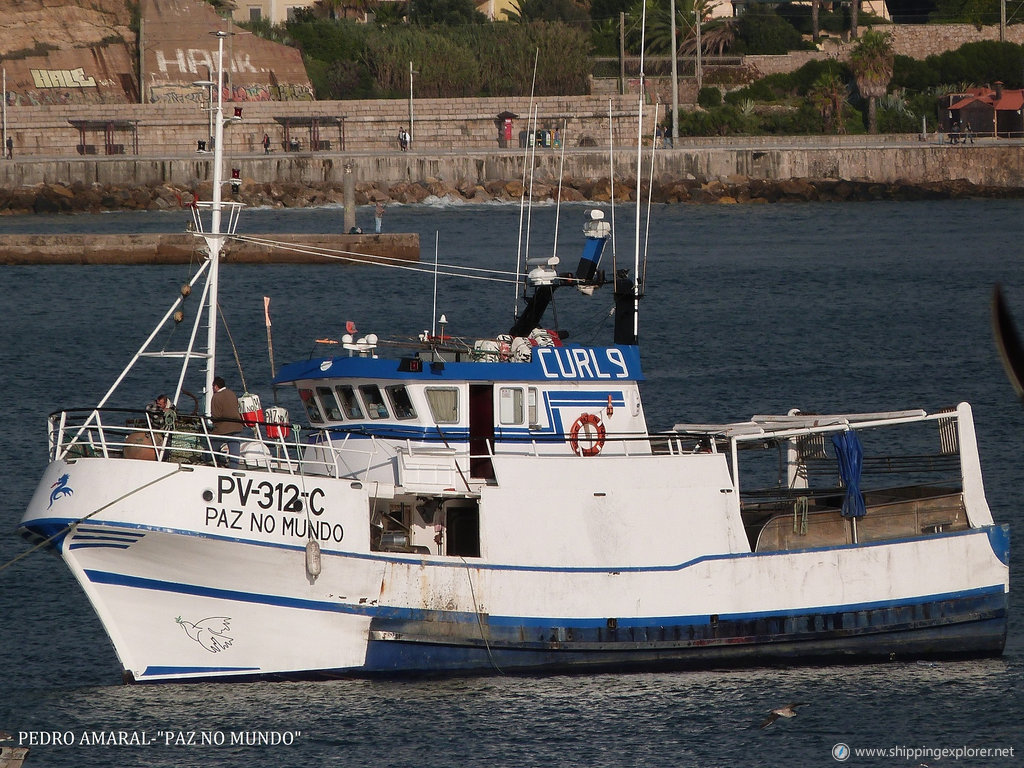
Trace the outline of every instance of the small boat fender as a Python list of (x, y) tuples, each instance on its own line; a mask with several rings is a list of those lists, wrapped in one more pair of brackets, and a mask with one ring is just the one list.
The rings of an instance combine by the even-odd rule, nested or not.
[(320, 575), (322, 566), (321, 559), (321, 549), (317, 540), (311, 538), (307, 540), (305, 551), (305, 558), (306, 570), (309, 577), (314, 579)]

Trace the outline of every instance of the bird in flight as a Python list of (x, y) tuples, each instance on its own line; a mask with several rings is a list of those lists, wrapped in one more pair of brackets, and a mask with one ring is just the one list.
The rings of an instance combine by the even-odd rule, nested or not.
[(794, 718), (797, 714), (796, 707), (807, 705), (807, 702), (798, 702), (789, 704), (769, 710), (765, 720), (761, 723), (760, 728), (766, 728), (781, 717), (788, 718)]

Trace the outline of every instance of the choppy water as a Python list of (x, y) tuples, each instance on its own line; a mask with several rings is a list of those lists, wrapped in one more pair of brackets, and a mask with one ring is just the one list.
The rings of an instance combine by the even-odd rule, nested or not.
[[(442, 681), (122, 687), (114, 654), (78, 587), (58, 559), (38, 553), (0, 573), (0, 730), (71, 733), (75, 746), (34, 745), (26, 766), (268, 766), (291, 765), (414, 766), (831, 766), (833, 745), (893, 750), (891, 757), (851, 756), (850, 765), (1019, 765), (1023, 753), (1024, 608), (1020, 596), (1021, 546), (1013, 547), (1010, 637), (1004, 657), (987, 661), (683, 673), (479, 678)], [(996, 519), (1020, 529), (1024, 413), (1003, 373), (991, 337), (988, 312), (992, 283), (1000, 282), (1024, 326), (1024, 274), (1021, 267), (1023, 201), (945, 202), (654, 208), (648, 286), (641, 317), (646, 406), (653, 425), (737, 419), (797, 407), (822, 411), (939, 407), (967, 399), (975, 409), (989, 501)], [(185, 267), (4, 267), (1, 402), (4, 406), (1, 530), (13, 531), (45, 462), (45, 415), (58, 407), (95, 404), (189, 274)], [(318, 336), (339, 334), (347, 319), (379, 335), (414, 334), (430, 326), (433, 277), (372, 267), (225, 265), (221, 298), (250, 389), (270, 398), (262, 296), (270, 294), (276, 363), (307, 356)], [(424, 262), (432, 263), (437, 232), (440, 262), (514, 269), (519, 208), (491, 206), (388, 207), (385, 229), (420, 232)], [(491, 335), (510, 324), (514, 291), (510, 285), (440, 278), (437, 305), (454, 333)], [(0, 231), (180, 231), (187, 217), (178, 213), (0, 219)], [(582, 341), (610, 340), (609, 295), (583, 299), (560, 292), (557, 323)], [(342, 210), (246, 212), (242, 228), (253, 232), (341, 230)], [(558, 252), (568, 269), (579, 256), (581, 207), (563, 209)], [(554, 208), (534, 210), (531, 254), (551, 252)], [(161, 377), (130, 383), (123, 405), (139, 406), (168, 384)], [(765, 710), (790, 701), (808, 702), (797, 718), (759, 729)], [(119, 731), (154, 744), (81, 745), (83, 733)], [(631, 263), (633, 222), (618, 209), (618, 260)], [(10, 532), (0, 537), (0, 565), (27, 547)], [(219, 361), (227, 379), (239, 383), (227, 346)], [(980, 757), (977, 749), (1014, 749), (1014, 757)], [(973, 755), (936, 757), (936, 750), (967, 748)], [(361, 226), (372, 225), (372, 213), (360, 209)]]

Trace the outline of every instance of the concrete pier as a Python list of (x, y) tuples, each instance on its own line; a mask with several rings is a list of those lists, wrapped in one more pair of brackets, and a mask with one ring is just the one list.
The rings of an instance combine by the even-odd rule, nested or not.
[[(0, 265), (49, 264), (181, 264), (198, 260), (203, 243), (201, 239), (187, 234), (132, 234), (128, 235), (0, 235)], [(223, 259), (227, 263), (291, 263), (295, 264), (352, 263), (352, 259), (376, 261), (396, 259), (411, 261), (419, 261), (419, 234), (348, 235), (336, 234), (282, 234), (258, 236), (285, 245), (281, 247), (231, 240), (226, 241)], [(329, 256), (307, 252), (312, 248), (331, 251)]]

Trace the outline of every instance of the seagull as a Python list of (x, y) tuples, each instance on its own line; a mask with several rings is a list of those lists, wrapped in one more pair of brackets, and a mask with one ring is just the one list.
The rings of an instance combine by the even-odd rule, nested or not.
[(788, 704), (784, 706), (771, 709), (768, 713), (766, 718), (759, 727), (763, 729), (767, 727), (777, 720), (779, 717), (792, 718), (797, 715), (796, 707), (807, 705), (807, 701)]

